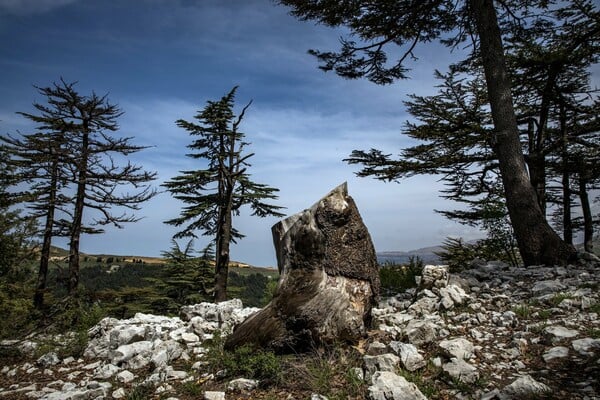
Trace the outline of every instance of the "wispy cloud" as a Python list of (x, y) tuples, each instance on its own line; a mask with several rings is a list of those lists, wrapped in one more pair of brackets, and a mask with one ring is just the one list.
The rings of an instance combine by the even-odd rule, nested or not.
[(4, 13), (9, 14), (18, 15), (41, 14), (53, 9), (62, 7), (80, 0), (0, 0), (0, 14)]

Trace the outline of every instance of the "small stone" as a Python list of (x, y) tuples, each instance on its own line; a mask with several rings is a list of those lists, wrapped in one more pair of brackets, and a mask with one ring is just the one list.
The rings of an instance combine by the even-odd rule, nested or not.
[(125, 370), (120, 372), (116, 374), (117, 381), (121, 382), (126, 384), (131, 382), (135, 379), (135, 375), (131, 372), (127, 370)]
[(389, 371), (377, 371), (372, 378), (373, 385), (368, 388), (368, 399), (373, 400), (427, 400), (427, 398), (423, 395), (415, 384), (409, 382), (403, 377), (399, 376), (393, 372)]
[(444, 340), (439, 343), (439, 347), (443, 349), (450, 357), (454, 357), (463, 360), (467, 360), (473, 357), (474, 353), (474, 348), (471, 342), (464, 338), (455, 338), (457, 339)]
[(417, 320), (410, 320), (404, 330), (409, 342), (417, 346), (418, 346), (430, 343), (434, 341), (436, 337), (436, 331), (440, 329), (437, 325), (429, 321)]
[(457, 379), (462, 382), (468, 384), (475, 383), (479, 378), (479, 374), (474, 366), (461, 359), (456, 358), (452, 358), (449, 362), (443, 365), (442, 369), (451, 377)]
[(188, 343), (192, 343), (199, 342), (199, 336), (194, 333), (193, 333), (186, 332), (181, 335), (181, 339), (185, 342)]
[(405, 369), (411, 371), (415, 371), (426, 366), (426, 362), (422, 355), (418, 351), (416, 347), (412, 344), (404, 343), (394, 341), (390, 343), (390, 347), (400, 358), (401, 362)]
[(537, 296), (559, 292), (567, 288), (560, 281), (554, 280), (545, 280), (543, 281), (536, 282), (531, 291)]
[(203, 393), (205, 394), (204, 395), (203, 399), (206, 400), (225, 400), (225, 392), (213, 391), (207, 391)]
[(586, 338), (575, 340), (572, 342), (572, 346), (580, 355), (590, 356), (594, 355), (595, 351), (600, 349), (600, 339)]
[(247, 391), (251, 391), (257, 388), (260, 382), (252, 379), (240, 378), (230, 381), (227, 386), (227, 391), (236, 392)]
[(558, 346), (547, 350), (542, 356), (545, 362), (548, 362), (554, 359), (567, 357), (569, 352), (569, 348), (562, 346)]
[(552, 390), (546, 385), (536, 381), (529, 375), (524, 375), (513, 382), (502, 390), (499, 396), (501, 400), (531, 398), (549, 393)]
[(54, 352), (50, 352), (43, 355), (37, 359), (36, 364), (43, 368), (46, 368), (50, 366), (56, 365), (60, 363), (60, 359), (56, 353)]
[(120, 368), (112, 364), (107, 364), (102, 366), (95, 369), (93, 377), (96, 379), (108, 379), (112, 377), (120, 371)]
[(435, 287), (439, 288), (446, 287), (449, 279), (448, 266), (440, 265), (427, 265), (423, 267), (420, 283), (420, 289), (430, 289)]
[(376, 356), (371, 356), (367, 355), (363, 357), (365, 368), (365, 376), (367, 380), (371, 378), (375, 372), (380, 371), (395, 371), (400, 361), (400, 357), (390, 353)]
[(552, 336), (552, 343), (557, 342), (563, 339), (575, 337), (580, 333), (576, 330), (572, 330), (562, 326), (549, 326), (544, 329), (544, 333), (548, 335)]
[(120, 388), (112, 392), (112, 398), (115, 399), (121, 399), (125, 397), (126, 395), (124, 388)]

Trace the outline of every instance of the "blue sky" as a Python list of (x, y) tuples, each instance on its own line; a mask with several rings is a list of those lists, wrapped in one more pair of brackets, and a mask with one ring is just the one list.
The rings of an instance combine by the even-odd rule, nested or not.
[[(32, 111), (32, 101), (44, 101), (31, 85), (46, 86), (63, 77), (67, 82), (77, 81), (80, 94), (106, 94), (123, 109), (119, 134), (135, 137), (134, 143), (153, 147), (134, 155), (131, 160), (159, 174), (156, 186), (178, 174), (179, 170), (202, 168), (184, 156), (190, 136), (173, 122), (181, 118), (190, 120), (207, 100), (216, 100), (238, 84), (238, 106), (254, 100), (242, 126), (255, 154), (250, 172), (256, 181), (280, 188), (279, 203), (289, 215), (308, 207), (337, 184), (347, 181), (378, 251), (405, 250), (439, 244), (447, 235), (475, 238), (479, 233), (448, 221), (432, 210), (453, 207), (439, 198), (436, 177), (415, 178), (396, 184), (355, 177), (356, 168), (341, 162), (354, 149), (379, 148), (391, 154), (410, 144), (399, 132), (408, 117), (402, 103), (410, 93), (434, 94), (433, 69), (442, 68), (458, 56), (435, 44), (417, 49), (418, 60), (409, 80), (381, 88), (364, 80), (348, 81), (317, 69), (317, 61), (307, 53), (307, 49), (337, 49), (342, 31), (295, 20), (286, 8), (265, 0), (0, 0), (0, 87), (0, 129), (2, 133), (29, 132), (34, 128), (15, 111)], [(169, 248), (174, 229), (162, 222), (179, 214), (181, 205), (164, 192), (146, 204), (138, 214), (144, 219), (121, 230), (109, 229), (105, 235), (83, 237), (80, 248), (84, 252), (155, 256)], [(257, 219), (245, 213), (233, 221), (247, 237), (232, 248), (232, 258), (260, 266), (276, 265), (270, 230), (276, 218)], [(201, 238), (195, 247), (201, 248), (208, 239)]]

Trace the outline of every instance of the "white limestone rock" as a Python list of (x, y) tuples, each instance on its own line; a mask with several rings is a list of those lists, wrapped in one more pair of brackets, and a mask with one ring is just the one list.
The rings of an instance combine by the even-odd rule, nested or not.
[(600, 351), (600, 339), (586, 338), (582, 338), (584, 339), (580, 339), (572, 341), (572, 346), (575, 351), (582, 355), (587, 356), (592, 356), (598, 351)]
[(479, 378), (479, 374), (476, 368), (472, 365), (461, 359), (456, 358), (452, 358), (449, 362), (443, 365), (442, 368), (451, 378), (455, 378), (464, 383), (469, 384), (475, 383)]
[(259, 381), (253, 379), (239, 378), (229, 382), (227, 385), (227, 392), (248, 392), (253, 390), (257, 388), (259, 384)]
[(43, 355), (37, 359), (36, 364), (42, 368), (45, 368), (56, 365), (60, 363), (60, 359), (57, 354), (58, 353), (52, 352), (50, 352)]
[(534, 295), (539, 296), (549, 294), (557, 293), (561, 291), (566, 289), (566, 286), (558, 280), (544, 280), (536, 283), (531, 290)]
[(544, 362), (548, 362), (555, 359), (563, 358), (567, 357), (569, 353), (569, 349), (566, 347), (562, 346), (559, 346), (548, 349), (543, 355)]
[(114, 365), (109, 363), (98, 367), (94, 370), (94, 374), (93, 375), (94, 379), (99, 379), (104, 380), (112, 378), (112, 377), (120, 371), (120, 368)]
[(403, 377), (399, 376), (395, 373), (390, 371), (377, 371), (372, 378), (372, 384), (368, 389), (368, 399), (373, 400), (427, 400), (427, 398), (423, 395), (415, 384), (409, 382)]
[(458, 359), (464, 360), (468, 360), (474, 356), (474, 347), (472, 343), (468, 340), (464, 338), (457, 338), (449, 340), (443, 340), (439, 343), (439, 347), (443, 350), (444, 353), (450, 357), (454, 357)]
[(124, 384), (128, 384), (134, 380), (136, 376), (131, 372), (127, 370), (124, 370), (116, 374), (117, 381)]
[(520, 377), (504, 388), (500, 393), (498, 397), (502, 400), (519, 400), (525, 398), (531, 398), (549, 393), (551, 390), (548, 386), (535, 380), (530, 375), (525, 375)]
[(394, 354), (390, 353), (379, 355), (373, 356), (365, 355), (363, 358), (364, 365), (365, 377), (368, 381), (377, 371), (395, 371), (400, 362), (400, 358)]
[(409, 321), (403, 331), (409, 342), (410, 343), (418, 346), (426, 344), (433, 342), (436, 338), (436, 333), (439, 329), (439, 326), (432, 322), (427, 320), (418, 320), (414, 319)]
[(552, 342), (554, 343), (559, 341), (565, 339), (576, 337), (579, 333), (578, 331), (573, 329), (569, 329), (562, 326), (556, 325), (554, 326), (549, 326), (544, 329), (544, 333), (550, 337)]
[(225, 400), (225, 392), (215, 391), (207, 391), (203, 393), (205, 394), (204, 395), (203, 399), (206, 400)]
[(419, 352), (417, 348), (413, 344), (394, 341), (389, 344), (389, 345), (392, 350), (399, 356), (403, 367), (409, 371), (415, 371), (426, 366), (427, 362)]
[(423, 267), (421, 276), (420, 285), (421, 289), (441, 288), (447, 286), (449, 278), (448, 265), (427, 265)]

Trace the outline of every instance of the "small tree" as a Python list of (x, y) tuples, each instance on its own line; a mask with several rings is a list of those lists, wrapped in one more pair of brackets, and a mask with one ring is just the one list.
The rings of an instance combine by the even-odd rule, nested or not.
[(211, 243), (204, 249), (201, 252), (201, 257), (195, 257), (193, 253), (197, 253), (193, 248), (194, 240), (190, 239), (183, 249), (175, 239), (171, 239), (172, 247), (167, 251), (160, 252), (167, 262), (164, 271), (159, 283), (163, 288), (167, 296), (173, 299), (180, 305), (199, 302), (208, 300), (213, 294), (214, 272), (214, 258), (212, 254), (213, 243)]
[(236, 86), (230, 92), (218, 101), (208, 101), (206, 107), (195, 116), (199, 124), (182, 120), (177, 120), (177, 125), (197, 138), (187, 147), (193, 150), (188, 156), (195, 159), (203, 159), (207, 161), (206, 169), (185, 171), (163, 184), (172, 195), (186, 204), (179, 217), (165, 221), (166, 224), (184, 227), (173, 238), (196, 237), (196, 232), (215, 237), (216, 264), (214, 300), (218, 302), (226, 300), (226, 294), (230, 248), (230, 243), (244, 236), (233, 227), (232, 219), (234, 214), (239, 215), (242, 206), (249, 205), (252, 210), (252, 214), (260, 217), (284, 215), (278, 212), (281, 207), (266, 203), (262, 200), (277, 198), (278, 189), (251, 181), (247, 169), (250, 165), (247, 161), (255, 154), (243, 152), (249, 143), (244, 141), (244, 133), (239, 131), (239, 126), (250, 103), (243, 108), (240, 114), (236, 117), (233, 110)]

